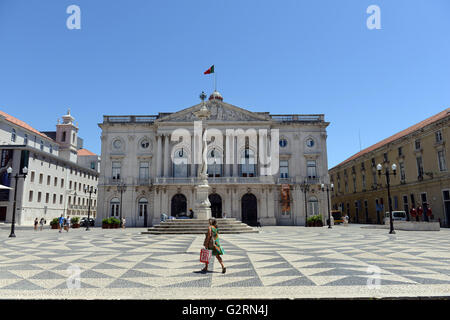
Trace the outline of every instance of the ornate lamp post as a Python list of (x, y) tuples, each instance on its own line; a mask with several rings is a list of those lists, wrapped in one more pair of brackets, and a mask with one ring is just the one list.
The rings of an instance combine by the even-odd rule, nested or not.
[(307, 182), (306, 180), (301, 184), (300, 185), (301, 190), (304, 194), (305, 200), (305, 227), (307, 227), (307, 198), (307, 193), (309, 190), (310, 186)]
[[(16, 201), (18, 185), (18, 179), (23, 177), (24, 181), (26, 177), (28, 172), (28, 168), (26, 166), (22, 168), (22, 174), (16, 173), (14, 177), (15, 179), (14, 196), (13, 207), (12, 218), (11, 227), (11, 231), (9, 237), (16, 237), (15, 234), (15, 225), (16, 205)], [(13, 170), (10, 166), (7, 170), (7, 172), (10, 179)]]
[(122, 229), (122, 204), (123, 192), (127, 191), (126, 190), (126, 186), (125, 183), (121, 182), (117, 185), (117, 189), (121, 196), (120, 197), (120, 217), (119, 215), (120, 222), (120, 226)]
[[(329, 193), (330, 189), (328, 185), (328, 183), (326, 187), (327, 195), (327, 200), (328, 218), (328, 228), (332, 228), (331, 225), (330, 207), (329, 204)], [(325, 190), (325, 186), (322, 182), (321, 187), (322, 192), (326, 191)], [(332, 192), (334, 189), (334, 184), (331, 184), (330, 186)]]
[(202, 127), (202, 158), (201, 167), (198, 173), (199, 177), (199, 183), (196, 187), (197, 202), (196, 205), (196, 211), (197, 218), (203, 219), (207, 219), (211, 217), (211, 212), (210, 203), (208, 198), (209, 190), (207, 168), (207, 148), (206, 125), (206, 120), (211, 116), (211, 112), (206, 106), (204, 102), (206, 95), (203, 91), (200, 96), (200, 98), (202, 101), (202, 107), (197, 111), (193, 114), (201, 121)]
[(85, 186), (84, 191), (85, 193), (89, 193), (88, 213), (87, 226), (86, 231), (89, 231), (90, 219), (90, 215), (91, 201), (91, 197), (92, 193), (96, 194), (97, 189), (92, 186), (91, 187)]
[[(388, 167), (386, 166), (384, 175), (386, 176), (387, 187), (388, 193), (389, 213), (390, 223), (390, 234), (395, 234), (393, 223), (392, 212), (392, 201), (390, 193), (390, 172)], [(394, 162), (391, 167), (393, 175), (395, 176), (396, 174), (397, 165)], [(383, 168), (381, 164), (378, 164), (377, 167), (378, 174), (381, 178), (382, 172), (382, 168)]]

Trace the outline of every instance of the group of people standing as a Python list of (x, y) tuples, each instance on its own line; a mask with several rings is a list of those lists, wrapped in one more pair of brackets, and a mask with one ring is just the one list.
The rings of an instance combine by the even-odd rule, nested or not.
[(34, 230), (37, 231), (38, 229), (38, 225), (40, 225), (40, 231), (44, 230), (43, 229), (43, 227), (46, 223), (46, 220), (43, 218), (42, 217), (39, 221), (37, 217), (36, 218), (34, 222)]

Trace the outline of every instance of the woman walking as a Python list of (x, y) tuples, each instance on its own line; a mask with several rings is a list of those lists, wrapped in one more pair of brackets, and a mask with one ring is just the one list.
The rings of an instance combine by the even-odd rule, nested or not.
[(36, 219), (34, 221), (34, 230), (37, 231), (38, 223), (38, 219), (36, 216)]
[[(223, 263), (223, 261), (221, 257), (224, 253), (224, 251), (221, 246), (220, 243), (218, 235), (217, 221), (214, 219), (209, 219), (209, 225), (204, 244), (205, 248), (209, 250), (212, 250), (212, 254), (217, 258), (222, 267), (222, 271), (223, 275), (226, 271), (226, 268)], [(208, 272), (208, 262), (206, 262), (204, 268), (200, 271), (204, 272)]]

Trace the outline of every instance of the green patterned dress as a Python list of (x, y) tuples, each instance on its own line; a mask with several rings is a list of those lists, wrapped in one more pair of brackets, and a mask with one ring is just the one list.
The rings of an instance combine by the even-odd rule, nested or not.
[(221, 246), (220, 243), (218, 235), (218, 229), (211, 225), (212, 237), (214, 241), (214, 246), (213, 248), (209, 248), (209, 250), (212, 250), (212, 254), (215, 256), (222, 255), (224, 254), (224, 251)]

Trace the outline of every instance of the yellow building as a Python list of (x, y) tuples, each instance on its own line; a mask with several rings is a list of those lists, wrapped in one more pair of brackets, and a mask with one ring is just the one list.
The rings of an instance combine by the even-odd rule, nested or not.
[[(378, 164), (383, 165), (383, 174), (388, 167), (390, 171), (390, 185), (392, 204), (392, 209), (406, 212), (409, 220), (411, 208), (423, 211), (419, 221), (440, 221), (442, 226), (450, 227), (450, 174), (449, 170), (450, 160), (449, 154), (450, 132), (450, 107), (443, 111), (384, 140), (363, 150), (329, 170), (330, 179), (334, 186), (331, 202), (334, 209), (341, 210), (350, 217), (350, 221), (356, 223), (383, 223), (384, 214), (389, 211), (386, 179), (386, 175), (379, 176), (376, 168)], [(391, 166), (395, 163), (398, 168), (394, 177)]]

